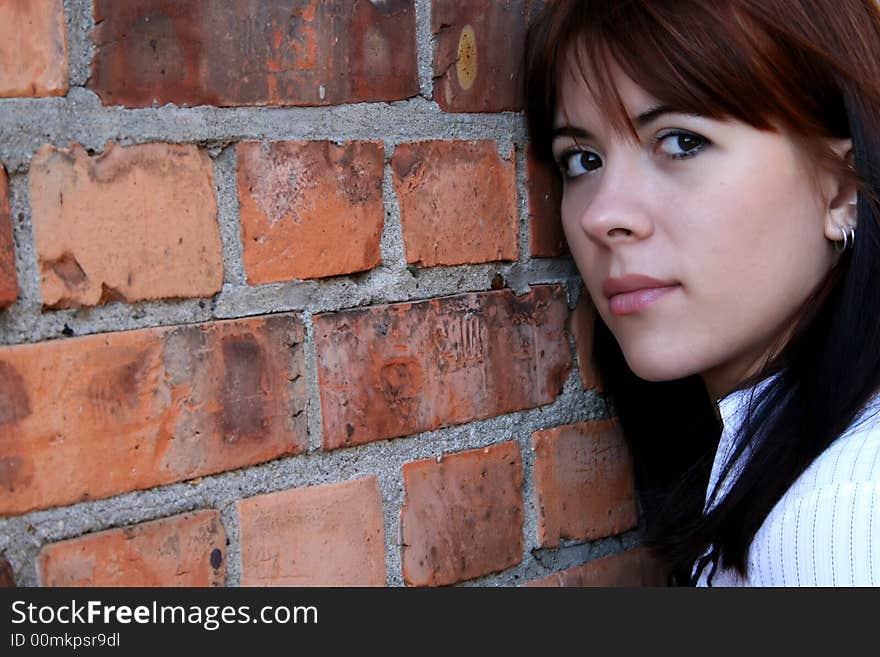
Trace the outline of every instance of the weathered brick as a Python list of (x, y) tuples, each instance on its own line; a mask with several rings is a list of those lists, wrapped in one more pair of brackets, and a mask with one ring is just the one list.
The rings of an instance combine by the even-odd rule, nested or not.
[(0, 165), (0, 308), (8, 307), (16, 301), (18, 296), (18, 285), (15, 261), (14, 242), (9, 203), (7, 175), (4, 168)]
[(554, 257), (568, 254), (568, 249), (562, 225), (560, 209), (562, 190), (561, 179), (535, 156), (533, 146), (529, 144), (526, 150), (526, 183), (528, 199), (530, 234), (530, 252), (533, 257)]
[(434, 63), (434, 98), (443, 110), (458, 112), (494, 112), (520, 109), (523, 104), (522, 82), (523, 48), (528, 20), (543, 4), (540, 0), (471, 0), (464, 2), (457, 0), (432, 0), (432, 31), (436, 40)]
[(16, 586), (13, 569), (9, 563), (4, 557), (0, 556), (0, 588), (11, 588)]
[(533, 434), (535, 489), (536, 504), (538, 511), (538, 539), (541, 547), (557, 547), (561, 539), (590, 540), (623, 532), (637, 526), (638, 519), (631, 458), (618, 424), (611, 420), (598, 420), (539, 431)]
[(667, 574), (658, 560), (651, 556), (650, 552), (644, 548), (636, 548), (621, 553), (589, 562), (529, 583), (525, 586), (534, 587), (644, 587), (665, 586), (667, 582)]
[(401, 511), (402, 563), (404, 581), (409, 585), (421, 586), (450, 584), (503, 570), (520, 562), (523, 555), (522, 463), (518, 445), (513, 441), (490, 447), (404, 464), (405, 501)]
[(346, 142), (342, 147), (326, 141), (311, 142), (243, 143), (237, 146), (238, 179), (244, 262), (248, 280), (251, 284), (339, 275), (371, 269), (381, 262), (380, 241), (384, 220), (382, 189), (384, 162), (383, 144), (375, 142)]
[(220, 291), (223, 280), (223, 264), (212, 165), (207, 153), (191, 145), (149, 144), (125, 147), (109, 144), (102, 155), (92, 158), (77, 143), (67, 150), (46, 145), (33, 158), (30, 169), (30, 184), (35, 238), (39, 262), (43, 305), (52, 308), (92, 306), (112, 301), (132, 302), (165, 298), (210, 296)]
[(0, 4), (0, 97), (26, 97), (64, 95), (68, 88), (68, 49), (63, 2), (59, 0), (3, 0)]
[(564, 290), (558, 286), (536, 286), (520, 298), (505, 290), (317, 315), (314, 321), (325, 450), (417, 433), (550, 403), (560, 393), (570, 367), (571, 355), (564, 324), (568, 313)]
[(407, 262), (425, 267), (508, 260), (514, 260), (518, 257), (515, 167), (512, 147), (506, 161), (499, 157), (497, 143), (493, 141), (426, 141), (401, 144), (395, 150), (392, 160), (394, 183), (400, 205), (401, 219)]
[(377, 478), (371, 476), (346, 482), (287, 490), (242, 500), (238, 504), (242, 557), (242, 586), (384, 586), (386, 581), (383, 511)]
[(413, 0), (258, 0), (181, 2), (177, 0), (95, 0), (96, 28), (93, 35), (97, 48), (90, 85), (106, 104), (141, 107), (159, 104), (238, 106), (243, 105), (314, 105), (399, 100), (419, 93)]
[(294, 315), (273, 315), (264, 317), (130, 331), (0, 348), (0, 516), (102, 497), (242, 467), (304, 450), (307, 440), (302, 348), (303, 328)]
[(572, 332), (575, 338), (578, 367), (583, 385), (585, 389), (595, 389), (601, 392), (604, 388), (595, 362), (593, 345), (596, 310), (586, 290), (584, 290), (572, 315)]
[(134, 587), (191, 587), (224, 586), (226, 579), (226, 533), (217, 510), (206, 510), (160, 519), (123, 528), (104, 531), (44, 546), (37, 557), (38, 575), (43, 586)]

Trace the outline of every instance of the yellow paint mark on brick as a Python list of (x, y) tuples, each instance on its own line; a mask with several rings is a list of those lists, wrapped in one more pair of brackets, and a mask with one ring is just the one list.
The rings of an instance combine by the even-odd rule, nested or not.
[(468, 90), (472, 87), (477, 75), (478, 67), (476, 40), (474, 31), (472, 25), (467, 25), (462, 29), (458, 49), (457, 68), (458, 82), (460, 87), (464, 90)]

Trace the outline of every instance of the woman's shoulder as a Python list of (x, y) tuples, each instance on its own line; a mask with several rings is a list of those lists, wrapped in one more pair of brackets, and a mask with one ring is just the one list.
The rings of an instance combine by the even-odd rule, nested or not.
[(849, 483), (870, 482), (880, 485), (880, 400), (875, 397), (844, 433), (816, 458), (792, 488), (817, 488), (828, 485)]
[(750, 580), (756, 585), (880, 586), (880, 413), (865, 413), (817, 458), (780, 500), (756, 535), (750, 550)]
[(744, 585), (771, 586), (880, 586), (880, 396), (875, 396), (853, 422), (802, 474), (778, 501), (754, 537), (748, 556), (748, 578), (742, 578), (733, 570), (722, 570), (713, 581), (713, 585), (729, 586)]

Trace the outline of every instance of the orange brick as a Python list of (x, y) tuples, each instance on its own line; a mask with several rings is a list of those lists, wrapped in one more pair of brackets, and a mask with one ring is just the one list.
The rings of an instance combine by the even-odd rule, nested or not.
[(572, 315), (572, 332), (575, 337), (577, 360), (582, 382), (585, 389), (595, 389), (602, 392), (604, 388), (595, 362), (593, 345), (596, 310), (586, 290), (584, 290)]
[(292, 314), (94, 335), (0, 349), (0, 516), (102, 497), (242, 467), (304, 450), (307, 440), (305, 417), (306, 393), (304, 384), (301, 322)]
[(517, 232), (517, 203), (513, 154), (512, 148), (506, 161), (499, 156), (495, 141), (427, 141), (399, 145), (395, 150), (392, 161), (395, 188), (400, 204), (401, 217), (407, 262), (425, 267), (509, 260), (518, 258)]
[(564, 324), (568, 313), (564, 290), (558, 286), (536, 286), (527, 294), (517, 298), (510, 290), (504, 290), (318, 315), (314, 319), (325, 450), (416, 433), (551, 403), (560, 392), (570, 369), (571, 355)]
[(39, 577), (43, 586), (130, 587), (193, 587), (224, 586), (226, 579), (226, 533), (217, 510), (206, 510), (147, 522), (128, 527), (104, 531), (44, 546), (37, 559)]
[(631, 458), (623, 436), (616, 423), (610, 420), (598, 420), (539, 431), (533, 434), (536, 503), (538, 510), (538, 536), (541, 547), (557, 547), (561, 539), (590, 540), (623, 532), (637, 526), (638, 518)]
[(432, 0), (432, 29), (436, 42), (434, 65), (434, 99), (444, 111), (465, 112), (494, 112), (519, 109), (523, 106), (522, 83), (522, 56), (528, 16), (543, 4), (537, 0), (508, 0), (502, 3), (495, 0)]
[(234, 2), (182, 2), (178, 0), (95, 0), (96, 28), (93, 35), (97, 48), (90, 85), (106, 104), (123, 104), (134, 108), (167, 103), (228, 106), (247, 105), (314, 105), (399, 100), (419, 93), (414, 0), (296, 0), (238, 0)]
[(255, 284), (347, 274), (371, 269), (381, 262), (380, 241), (384, 220), (382, 185), (384, 162), (383, 144), (374, 142), (347, 142), (342, 146), (321, 142), (287, 142), (266, 144), (251, 142), (238, 145), (238, 189), (243, 237), (243, 257), (249, 283)]
[(371, 476), (346, 482), (288, 490), (242, 500), (238, 504), (242, 553), (242, 586), (384, 586), (386, 579), (383, 508), (377, 478)]
[(18, 286), (15, 262), (14, 242), (8, 195), (7, 179), (5, 169), (0, 165), (0, 308), (4, 308), (14, 303), (18, 296)]
[(554, 257), (567, 254), (568, 250), (561, 220), (560, 208), (562, 193), (562, 185), (559, 177), (535, 156), (533, 146), (529, 144), (526, 150), (526, 183), (528, 198), (530, 233), (530, 252), (533, 257)]
[(0, 4), (0, 97), (25, 97), (65, 95), (68, 88), (68, 50), (63, 0), (3, 0)]
[(532, 587), (651, 587), (667, 585), (667, 574), (659, 562), (644, 548), (637, 548), (590, 562), (532, 582), (526, 585)]
[(93, 306), (111, 301), (131, 302), (166, 298), (211, 296), (220, 290), (223, 280), (222, 252), (211, 162), (206, 153), (190, 145), (146, 144), (122, 148), (109, 143), (103, 155), (91, 159), (82, 147), (75, 144), (68, 150), (45, 146), (34, 156), (29, 173), (34, 230), (40, 269), (42, 299), (45, 307)]
[(401, 511), (402, 563), (404, 580), (409, 585), (421, 586), (450, 584), (503, 570), (520, 562), (523, 555), (522, 463), (518, 445), (512, 441), (490, 447), (404, 464), (405, 501)]

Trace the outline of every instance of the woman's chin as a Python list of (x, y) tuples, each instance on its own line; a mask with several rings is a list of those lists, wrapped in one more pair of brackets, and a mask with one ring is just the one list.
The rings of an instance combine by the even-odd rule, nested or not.
[[(655, 357), (647, 357), (643, 355), (631, 355), (624, 353), (628, 365), (635, 375), (646, 381), (655, 382), (672, 381), (690, 376), (698, 372), (698, 368), (690, 366), (681, 359), (675, 359), (667, 358), (668, 354), (651, 354)], [(655, 356), (664, 356), (659, 359)]]

